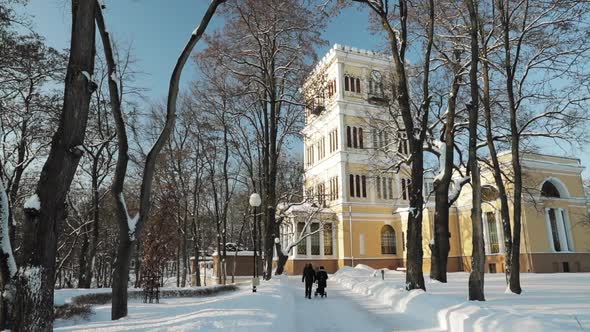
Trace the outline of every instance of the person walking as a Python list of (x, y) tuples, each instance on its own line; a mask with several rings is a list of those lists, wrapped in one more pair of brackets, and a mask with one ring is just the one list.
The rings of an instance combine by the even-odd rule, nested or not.
[(305, 266), (302, 277), (302, 282), (305, 282), (305, 297), (309, 299), (311, 299), (312, 287), (314, 283), (315, 279), (315, 272), (311, 263), (309, 263), (305, 265)]
[(328, 276), (326, 271), (325, 271), (323, 266), (320, 266), (319, 270), (316, 274), (316, 279), (318, 284), (317, 289), (315, 294), (317, 297), (318, 293), (321, 297), (323, 297), (327, 296), (325, 289), (327, 286), (327, 282)]

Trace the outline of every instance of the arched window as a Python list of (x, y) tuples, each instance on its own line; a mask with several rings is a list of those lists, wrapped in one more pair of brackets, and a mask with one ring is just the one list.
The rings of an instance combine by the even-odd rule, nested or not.
[(541, 189), (541, 196), (546, 197), (560, 198), (561, 196), (559, 191), (555, 185), (550, 181), (545, 181)]
[[(574, 247), (569, 216), (566, 209), (552, 206), (550, 199), (545, 204), (545, 218), (549, 243), (549, 249), (554, 252), (569, 251), (574, 251)], [(547, 179), (541, 187), (541, 196), (547, 198), (566, 198), (570, 196), (565, 185), (556, 179)]]
[(389, 225), (384, 225), (381, 230), (381, 250), (382, 254), (391, 254), (396, 255), (396, 237), (395, 230)]

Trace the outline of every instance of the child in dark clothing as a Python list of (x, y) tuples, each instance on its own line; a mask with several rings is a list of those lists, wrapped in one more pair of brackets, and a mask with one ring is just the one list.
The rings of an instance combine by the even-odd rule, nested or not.
[(325, 289), (327, 286), (327, 282), (328, 276), (323, 266), (320, 266), (319, 271), (316, 272), (316, 274), (315, 278), (318, 284), (317, 289), (315, 295), (316, 297), (318, 294), (322, 297), (328, 296), (327, 295), (326, 291), (325, 293)]

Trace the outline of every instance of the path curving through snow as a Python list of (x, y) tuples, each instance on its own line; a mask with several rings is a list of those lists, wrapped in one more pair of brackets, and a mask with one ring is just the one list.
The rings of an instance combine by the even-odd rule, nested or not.
[[(163, 298), (159, 304), (145, 304), (138, 300), (129, 300), (129, 316), (116, 321), (110, 321), (110, 304), (93, 306), (93, 316), (87, 319), (56, 320), (55, 331), (107, 331), (112, 332), (135, 331), (139, 332), (178, 331), (284, 332), (343, 331), (377, 332), (386, 331), (440, 331), (427, 324), (433, 319), (425, 319), (422, 323), (407, 315), (395, 312), (392, 307), (366, 295), (357, 294), (345, 288), (333, 280), (328, 280), (328, 298), (304, 299), (304, 285), (301, 281), (301, 276), (278, 276), (269, 281), (263, 281), (254, 295), (249, 284), (243, 284), (238, 291), (218, 294), (214, 296), (187, 298)], [(66, 303), (71, 296), (97, 290), (57, 290), (56, 299)]]
[(381, 303), (366, 295), (355, 294), (341, 286), (336, 282), (328, 280), (328, 298), (313, 297), (307, 300), (304, 296), (304, 285), (301, 281), (301, 276), (289, 277), (289, 285), (288, 290), (293, 293), (295, 310), (295, 331), (320, 331), (324, 332), (337, 331), (359, 331), (363, 332), (378, 331), (441, 331), (438, 327), (432, 326), (432, 319), (426, 319), (421, 322), (402, 314), (395, 312), (391, 306)]

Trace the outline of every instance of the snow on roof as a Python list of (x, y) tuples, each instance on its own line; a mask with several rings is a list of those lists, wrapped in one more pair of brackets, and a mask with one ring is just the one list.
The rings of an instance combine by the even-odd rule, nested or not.
[[(237, 252), (237, 256), (253, 256), (254, 254), (254, 252), (253, 251), (249, 251), (243, 250), (244, 251), (239, 251)], [(236, 255), (236, 252), (234, 251), (229, 251), (228, 249), (227, 254), (227, 256), (232, 256)], [(218, 252), (216, 251), (211, 255), (214, 256), (218, 256)], [(260, 254), (261, 253), (257, 254), (260, 255)]]
[(302, 203), (280, 204), (278, 207), (279, 210), (281, 210), (285, 213), (295, 213), (299, 212), (308, 213), (332, 213), (333, 211), (328, 208), (320, 207), (315, 203), (304, 202)]

